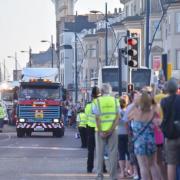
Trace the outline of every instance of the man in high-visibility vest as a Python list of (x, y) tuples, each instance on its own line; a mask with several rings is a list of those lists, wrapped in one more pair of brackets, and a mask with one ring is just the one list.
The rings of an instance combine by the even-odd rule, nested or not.
[[(94, 102), (95, 104), (96, 98), (97, 98), (101, 95), (100, 92), (99, 88), (95, 86), (95, 87), (92, 88), (92, 92), (91, 96), (93, 100), (91, 101), (93, 102), (88, 103), (85, 108), (85, 114), (86, 114), (88, 118), (87, 127), (87, 145), (88, 151), (87, 168), (87, 172), (91, 174), (94, 167), (94, 161), (95, 145), (95, 135), (96, 119), (95, 114), (92, 114), (92, 109)], [(107, 172), (106, 169), (105, 164), (104, 162), (103, 168), (103, 172)]]
[(4, 119), (6, 115), (4, 108), (3, 109), (1, 102), (0, 104), (0, 132), (2, 132), (2, 130), (4, 123)]
[(87, 148), (87, 127), (86, 129), (88, 119), (85, 113), (84, 114), (84, 109), (80, 109), (80, 111), (77, 116), (78, 128), (80, 134), (81, 140), (81, 148)]
[(97, 180), (103, 180), (103, 158), (105, 145), (107, 144), (108, 148), (110, 167), (109, 174), (110, 172), (110, 180), (117, 180), (117, 169), (118, 155), (117, 157), (118, 151), (118, 138), (117, 127), (119, 120), (120, 116), (119, 109), (119, 101), (114, 97), (110, 95), (112, 91), (111, 85), (107, 84), (102, 84), (102, 96), (98, 98), (97, 99), (95, 104), (93, 107), (93, 112), (96, 116), (96, 133), (95, 135), (96, 139), (96, 143), (97, 171)]

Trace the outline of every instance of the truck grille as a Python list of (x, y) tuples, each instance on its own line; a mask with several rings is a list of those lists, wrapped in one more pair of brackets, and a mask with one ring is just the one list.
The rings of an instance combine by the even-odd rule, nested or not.
[[(35, 106), (37, 107), (29, 106), (19, 106), (18, 113), (20, 118), (22, 118), (26, 119), (27, 122), (32, 122), (37, 121), (44, 122), (48, 122), (55, 118), (60, 118), (60, 107), (58, 106), (51, 106), (43, 107), (39, 106), (41, 107)], [(36, 111), (40, 111), (43, 112), (43, 118), (35, 118), (35, 115)]]

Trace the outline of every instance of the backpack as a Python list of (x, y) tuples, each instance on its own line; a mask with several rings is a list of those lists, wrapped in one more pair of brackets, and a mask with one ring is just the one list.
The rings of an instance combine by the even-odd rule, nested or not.
[(169, 96), (167, 99), (163, 99), (168, 101), (164, 102), (165, 106), (167, 106), (168, 111), (169, 111), (166, 118), (164, 118), (162, 123), (161, 126), (162, 131), (165, 137), (169, 139), (176, 139), (180, 137), (180, 119), (175, 119), (174, 114), (175, 114), (174, 109), (174, 103), (176, 98), (176, 94), (174, 97), (173, 95), (171, 100)]

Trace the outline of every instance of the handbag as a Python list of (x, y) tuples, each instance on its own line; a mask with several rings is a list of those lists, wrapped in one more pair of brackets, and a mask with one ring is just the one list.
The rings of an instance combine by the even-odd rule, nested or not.
[(174, 105), (173, 107), (176, 98), (176, 94), (172, 99), (168, 105), (169, 112), (168, 117), (167, 119), (163, 119), (163, 121), (161, 125), (161, 128), (163, 133), (166, 138), (171, 139), (176, 139), (180, 137), (180, 119), (174, 119)]

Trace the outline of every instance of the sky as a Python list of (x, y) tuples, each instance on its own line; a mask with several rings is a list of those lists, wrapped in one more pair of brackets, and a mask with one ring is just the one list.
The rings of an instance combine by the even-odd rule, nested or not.
[[(14, 58), (7, 58), (7, 56), (14, 56), (15, 52), (17, 52), (18, 69), (22, 69), (28, 61), (28, 53), (21, 53), (22, 50), (27, 51), (31, 45), (32, 53), (37, 53), (41, 51), (45, 50), (49, 47), (50, 43), (43, 43), (39, 41), (46, 40), (50, 41), (52, 34), (55, 41), (56, 29), (56, 25), (55, 10), (54, 5), (51, 0), (0, 0), (0, 57), (1, 67), (5, 60), (6, 72), (12, 80), (12, 70), (15, 66), (15, 62)], [(75, 11), (78, 11), (78, 14), (87, 14), (91, 10), (98, 10), (104, 12), (105, 6), (105, 2), (109, 3), (108, 4), (108, 10), (112, 11), (116, 7), (120, 7), (119, 0), (78, 0), (75, 7)]]

